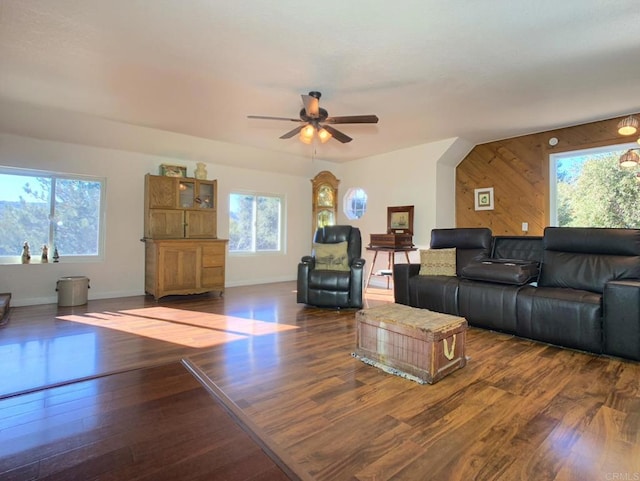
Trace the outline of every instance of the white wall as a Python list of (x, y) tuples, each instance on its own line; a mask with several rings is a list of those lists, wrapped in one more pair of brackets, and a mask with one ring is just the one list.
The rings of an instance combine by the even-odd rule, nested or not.
[(219, 200), (220, 210), (223, 214), (218, 216), (218, 229), (226, 236), (229, 230), (229, 218), (225, 213), (229, 213), (229, 192), (234, 191), (253, 191), (270, 194), (285, 194), (287, 211), (285, 217), (287, 223), (285, 244), (286, 252), (284, 256), (278, 254), (246, 255), (228, 255), (227, 262), (226, 282), (227, 286), (247, 285), (292, 280), (296, 278), (298, 262), (303, 255), (308, 255), (309, 245), (308, 238), (311, 222), (311, 179), (315, 173), (305, 177), (265, 172), (258, 172), (247, 169), (238, 169), (225, 166), (215, 166), (220, 193)]
[(146, 173), (157, 173), (160, 163), (186, 165), (191, 176), (197, 161), (207, 164), (208, 178), (218, 179), (218, 237), (225, 238), (228, 234), (228, 209), (229, 191), (246, 190), (285, 195), (287, 202), (287, 224), (286, 251), (283, 255), (263, 256), (227, 256), (226, 286), (235, 286), (291, 280), (295, 279), (299, 259), (310, 252), (311, 202), (311, 179), (321, 170), (330, 170), (340, 179), (339, 205), (342, 209), (342, 198), (350, 187), (361, 187), (368, 193), (368, 210), (361, 220), (349, 221), (340, 209), (337, 222), (352, 224), (361, 228), (365, 247), (369, 241), (369, 234), (386, 232), (387, 206), (415, 205), (414, 241), (418, 247), (428, 246), (431, 228), (455, 226), (455, 167), (473, 147), (462, 139), (449, 139), (341, 164), (309, 159), (141, 127), (40, 107), (0, 102), (0, 139), (0, 165), (99, 176), (107, 178), (106, 259), (102, 262), (74, 263), (64, 261), (64, 252), (59, 264), (0, 265), (0, 292), (11, 292), (14, 306), (57, 302), (56, 280), (64, 276), (88, 276), (90, 281), (89, 299), (131, 296), (144, 294), (144, 246), (141, 241), (143, 220), (143, 178)]
[[(143, 234), (143, 187), (145, 173), (157, 173), (161, 163), (186, 165), (191, 176), (196, 162), (186, 162), (180, 159), (24, 137), (10, 134), (0, 134), (0, 165), (51, 171), (91, 175), (105, 177), (107, 184), (106, 200), (107, 208), (105, 258), (104, 262), (66, 263), (62, 251), (60, 263), (17, 265), (0, 265), (0, 292), (12, 292), (12, 305), (16, 306), (57, 302), (56, 280), (64, 276), (87, 276), (90, 280), (89, 299), (130, 296), (144, 294), (144, 245), (140, 240)], [(228, 198), (230, 189), (256, 190), (286, 195), (289, 226), (305, 225), (301, 232), (309, 233), (311, 205), (311, 179), (316, 172), (328, 168), (325, 162), (302, 159), (306, 171), (304, 175), (283, 174), (207, 163), (208, 178), (218, 178), (219, 200), (218, 236), (224, 238), (228, 233)], [(226, 282), (228, 286), (295, 279), (298, 260), (308, 251), (308, 238), (298, 238), (296, 228), (289, 230), (285, 255), (240, 257), (227, 257)], [(258, 155), (268, 163), (270, 154), (227, 144), (226, 153), (241, 159)], [(39, 250), (34, 249), (34, 261)]]
[[(430, 233), (433, 228), (455, 227), (455, 167), (474, 146), (462, 139), (452, 138), (350, 162), (344, 165), (340, 187), (342, 197), (351, 187), (359, 187), (364, 189), (368, 196), (367, 213), (359, 220), (348, 220), (341, 210), (337, 221), (351, 224), (360, 228), (363, 238), (363, 246), (368, 245), (370, 233), (385, 233), (387, 225), (387, 207), (410, 205), (414, 205), (414, 242), (418, 248), (428, 247), (430, 240)], [(419, 257), (417, 251), (410, 254), (411, 262), (419, 262)], [(370, 266), (374, 255), (365, 251), (364, 256)], [(383, 268), (382, 263), (378, 255), (376, 268)]]

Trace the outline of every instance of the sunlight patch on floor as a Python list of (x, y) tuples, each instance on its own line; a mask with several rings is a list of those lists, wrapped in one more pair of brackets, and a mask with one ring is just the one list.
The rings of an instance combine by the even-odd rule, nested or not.
[(158, 340), (178, 344), (189, 347), (200, 348), (209, 347), (254, 336), (267, 335), (297, 329), (297, 326), (267, 322), (230, 316), (162, 307), (152, 307), (114, 312), (109, 311), (77, 315), (59, 316), (57, 319), (117, 330)]

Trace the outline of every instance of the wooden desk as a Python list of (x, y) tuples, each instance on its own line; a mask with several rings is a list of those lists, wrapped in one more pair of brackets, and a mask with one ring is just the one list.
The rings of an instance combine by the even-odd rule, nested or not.
[[(370, 280), (373, 275), (386, 277), (388, 290), (390, 287), (390, 281), (393, 276), (393, 266), (395, 259), (395, 253), (399, 252), (403, 252), (405, 255), (407, 263), (410, 263), (409, 252), (418, 250), (417, 247), (391, 248), (393, 247), (366, 247), (366, 250), (375, 252), (365, 287), (365, 291), (369, 286)], [(374, 274), (375, 265), (377, 258), (379, 252), (386, 252), (388, 255), (387, 270), (380, 270), (380, 274)]]

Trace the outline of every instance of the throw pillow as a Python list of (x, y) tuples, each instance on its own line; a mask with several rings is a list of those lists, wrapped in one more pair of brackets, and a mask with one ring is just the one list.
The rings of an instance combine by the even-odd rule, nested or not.
[(317, 269), (345, 271), (349, 271), (348, 255), (347, 251), (348, 241), (331, 244), (326, 244), (314, 243), (315, 267)]
[(420, 250), (420, 257), (421, 265), (419, 273), (421, 275), (431, 275), (454, 276), (456, 275), (456, 248), (446, 248), (442, 249), (436, 249)]

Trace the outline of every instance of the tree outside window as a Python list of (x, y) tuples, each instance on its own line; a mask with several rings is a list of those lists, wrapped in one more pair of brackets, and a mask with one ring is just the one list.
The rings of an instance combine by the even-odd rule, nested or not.
[(62, 257), (90, 257), (101, 256), (102, 214), (102, 199), (104, 183), (101, 179), (87, 179), (47, 173), (33, 172), (20, 169), (0, 169), (0, 257), (8, 257), (19, 256), (25, 241), (31, 246), (32, 256), (36, 256), (43, 245), (50, 246), (50, 256), (56, 247)]
[(564, 227), (597, 227), (620, 228), (640, 228), (640, 184), (636, 175), (637, 169), (626, 169), (619, 166), (619, 158), (630, 146), (618, 146), (607, 148), (557, 154), (550, 159), (556, 175), (552, 175), (552, 198), (555, 198), (555, 209), (551, 209), (556, 218), (552, 220), (552, 224)]
[(238, 253), (277, 252), (282, 251), (282, 235), (283, 221), (282, 223), (284, 202), (282, 196), (250, 193), (230, 193), (229, 243), (229, 253)]

